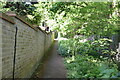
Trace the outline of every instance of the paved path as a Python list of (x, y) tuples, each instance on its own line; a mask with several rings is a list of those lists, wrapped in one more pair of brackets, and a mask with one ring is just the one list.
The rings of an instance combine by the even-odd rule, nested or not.
[(60, 55), (58, 55), (57, 49), (58, 45), (57, 47), (57, 43), (56, 41), (52, 49), (48, 54), (48, 56), (43, 62), (43, 64), (41, 68), (38, 67), (37, 71), (34, 77), (37, 78), (66, 78), (66, 71), (64, 66), (63, 59)]

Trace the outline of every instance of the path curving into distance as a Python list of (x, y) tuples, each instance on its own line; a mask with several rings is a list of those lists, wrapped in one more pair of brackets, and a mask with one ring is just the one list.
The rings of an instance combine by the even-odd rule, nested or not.
[(53, 47), (50, 51), (49, 51), (46, 59), (44, 59), (43, 64), (39, 66), (34, 75), (33, 74), (33, 78), (66, 78), (66, 70), (64, 64), (63, 58), (59, 55), (57, 50), (58, 46), (58, 44), (56, 40)]

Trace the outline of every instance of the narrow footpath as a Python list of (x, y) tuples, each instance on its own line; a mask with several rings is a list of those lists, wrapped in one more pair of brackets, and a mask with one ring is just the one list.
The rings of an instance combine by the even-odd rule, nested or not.
[(45, 57), (45, 59), (43, 61), (42, 65), (39, 66), (33, 77), (34, 78), (66, 78), (66, 70), (64, 65), (63, 58), (59, 55), (57, 50), (58, 46), (57, 41), (55, 41), (53, 48), (49, 51), (47, 57)]

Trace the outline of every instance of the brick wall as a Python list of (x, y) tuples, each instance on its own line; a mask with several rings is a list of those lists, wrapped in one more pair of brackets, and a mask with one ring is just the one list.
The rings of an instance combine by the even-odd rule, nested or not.
[[(52, 33), (49, 33), (49, 34), (37, 28), (35, 28), (28, 23), (24, 20), (19, 17), (15, 16), (13, 17), (8, 17), (8, 16), (3, 14), (0, 19), (1, 19), (0, 26), (0, 36), (2, 33), (2, 38), (0, 38), (0, 44), (2, 43), (2, 46), (0, 45), (0, 49), (2, 56), (2, 78), (12, 78), (13, 76), (13, 66), (14, 52), (15, 42), (16, 26), (18, 30), (17, 31), (16, 49), (15, 66), (15, 78), (30, 78), (34, 71), (40, 63), (39, 63), (45, 52), (48, 50), (52, 43), (53, 42), (52, 37), (53, 37)], [(9, 18), (9, 20), (7, 19)]]
[(12, 78), (13, 64), (13, 58), (14, 50), (15, 36), (14, 38), (15, 32), (15, 27), (12, 25), (15, 25), (5, 20), (2, 20), (2, 77), (8, 78)]
[[(1, 80), (2, 74), (2, 26), (1, 28), (2, 24), (0, 24), (0, 76), (0, 80)], [(2, 22), (2, 19), (0, 19), (0, 23)], [(0, 13), (0, 15), (1, 15), (1, 14)]]

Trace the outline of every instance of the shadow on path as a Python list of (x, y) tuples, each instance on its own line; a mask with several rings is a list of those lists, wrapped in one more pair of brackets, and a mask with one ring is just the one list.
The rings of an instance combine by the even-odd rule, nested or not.
[(64, 65), (63, 58), (59, 55), (57, 50), (58, 46), (57, 41), (55, 41), (54, 45), (50, 52), (49, 51), (46, 59), (44, 59), (43, 64), (39, 66), (33, 77), (34, 78), (66, 78), (66, 70)]

